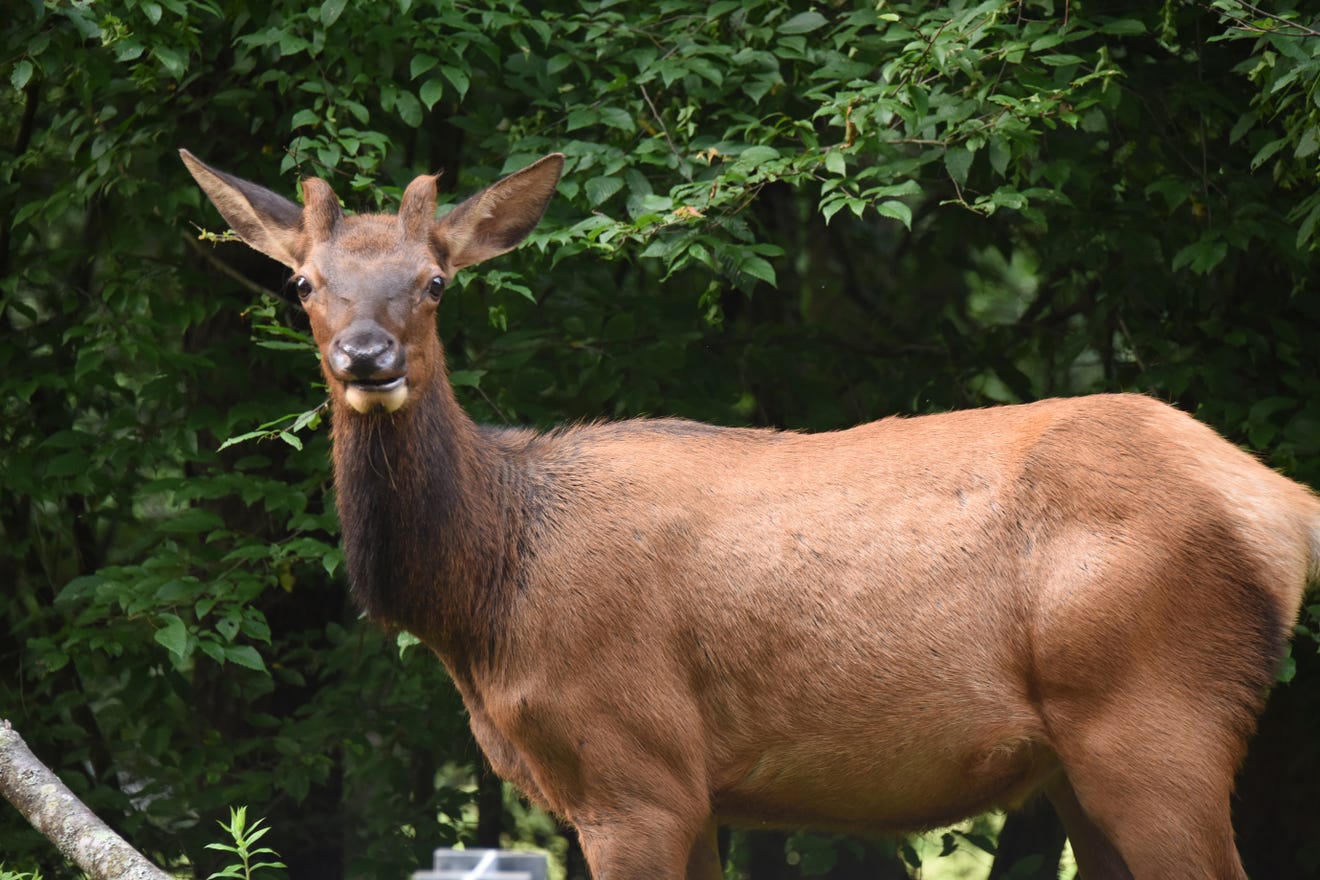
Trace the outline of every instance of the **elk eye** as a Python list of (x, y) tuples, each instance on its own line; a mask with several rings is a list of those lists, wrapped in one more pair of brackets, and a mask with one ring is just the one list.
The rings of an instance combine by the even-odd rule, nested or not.
[(290, 279), (285, 289), (296, 293), (300, 300), (305, 300), (313, 293), (313, 287), (309, 279), (302, 275), (297, 275)]
[(438, 303), (442, 298), (445, 288), (446, 281), (443, 277), (437, 275), (431, 279), (428, 288), (428, 294), (432, 300)]

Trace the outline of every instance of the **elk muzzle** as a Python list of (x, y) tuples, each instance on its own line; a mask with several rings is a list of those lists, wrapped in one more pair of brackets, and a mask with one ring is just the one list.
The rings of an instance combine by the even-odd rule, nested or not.
[(356, 412), (367, 413), (379, 406), (392, 413), (402, 406), (408, 395), (405, 354), (396, 337), (374, 322), (356, 322), (338, 333), (331, 342), (328, 354), (328, 367), (333, 377), (344, 384), (346, 401)]

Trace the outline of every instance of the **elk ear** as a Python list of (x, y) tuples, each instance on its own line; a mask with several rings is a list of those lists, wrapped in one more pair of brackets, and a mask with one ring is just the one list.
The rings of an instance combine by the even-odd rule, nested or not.
[(459, 269), (505, 253), (521, 243), (541, 219), (554, 193), (564, 165), (564, 154), (554, 153), (504, 178), (469, 198), (435, 223), (431, 239), (452, 269)]
[(206, 165), (185, 149), (180, 149), (180, 156), (194, 178), (234, 231), (252, 247), (293, 269), (301, 265), (307, 249), (307, 241), (303, 231), (303, 210), (299, 205), (263, 187), (225, 173)]

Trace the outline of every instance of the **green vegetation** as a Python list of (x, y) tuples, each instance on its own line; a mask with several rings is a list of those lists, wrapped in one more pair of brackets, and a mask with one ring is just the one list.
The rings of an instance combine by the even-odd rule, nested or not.
[(0, 862), (0, 880), (41, 880), (41, 876), (40, 872), (25, 873), (21, 872), (17, 872), (6, 869), (4, 865)]
[(255, 843), (270, 832), (270, 828), (262, 824), (263, 820), (259, 819), (248, 825), (246, 815), (246, 807), (231, 808), (229, 823), (219, 822), (233, 844), (217, 843), (208, 844), (206, 848), (229, 853), (240, 860), (222, 870), (211, 874), (207, 879), (230, 878), (237, 880), (253, 880), (254, 875), (265, 876), (266, 868), (270, 871), (286, 867), (282, 862), (259, 860), (266, 857), (274, 858), (279, 855), (267, 847), (254, 847)]
[[(228, 864), (206, 845), (233, 803), (265, 816), (289, 877), (405, 877), (437, 846), (515, 838), (565, 848), (550, 823), (527, 812), (484, 774), (457, 697), (437, 663), (358, 620), (342, 580), (316, 364), (299, 311), (279, 297), (284, 269), (224, 239), (220, 222), (176, 158), (177, 147), (292, 196), (298, 175), (326, 175), (352, 210), (389, 208), (415, 173), (438, 170), (450, 201), (553, 149), (569, 157), (560, 196), (527, 247), (459, 279), (439, 317), (460, 397), (478, 419), (527, 425), (652, 413), (820, 431), (884, 416), (1106, 390), (1141, 390), (1176, 403), (1297, 478), (1320, 486), (1320, 296), (1316, 288), (1320, 211), (1320, 24), (1307, 3), (1282, 0), (1267, 13), (1235, 0), (1160, 3), (681, 0), (294, 2), (290, 0), (32, 0), (14, 5), (0, 42), (0, 595), (0, 711), (88, 804), (157, 861), (206, 876)], [(1312, 617), (1306, 618), (1244, 777), (1235, 810), (1244, 857), (1256, 877), (1320, 873), (1313, 797), (1320, 747), (1310, 730), (1320, 692)], [(736, 833), (732, 862), (757, 877), (903, 876), (947, 847)], [(60, 879), (71, 871), (11, 812), (0, 812), (0, 849), (8, 863)]]

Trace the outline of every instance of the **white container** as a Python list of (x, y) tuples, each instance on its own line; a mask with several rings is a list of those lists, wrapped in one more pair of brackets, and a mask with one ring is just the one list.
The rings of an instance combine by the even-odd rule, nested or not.
[(414, 872), (411, 880), (548, 880), (548, 857), (542, 853), (486, 849), (470, 849), (460, 850), (440, 848), (433, 852), (433, 869)]

